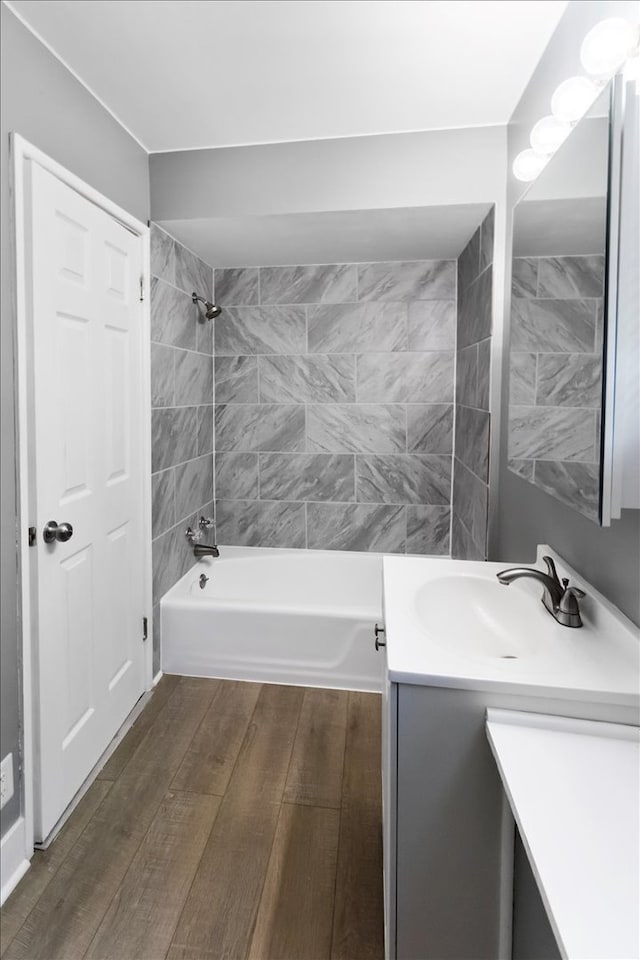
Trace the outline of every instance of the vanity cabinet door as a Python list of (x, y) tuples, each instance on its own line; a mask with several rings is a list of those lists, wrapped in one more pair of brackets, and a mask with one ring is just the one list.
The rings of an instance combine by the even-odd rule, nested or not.
[(385, 663), (385, 679), (383, 691), (382, 716), (382, 799), (383, 825), (383, 866), (385, 954), (386, 960), (396, 960), (395, 906), (396, 902), (396, 821), (397, 785), (397, 684), (390, 682)]

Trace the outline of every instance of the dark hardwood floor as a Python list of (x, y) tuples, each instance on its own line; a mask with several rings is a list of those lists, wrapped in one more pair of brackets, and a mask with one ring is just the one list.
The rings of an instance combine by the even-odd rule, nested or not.
[(329, 960), (383, 960), (383, 937), (380, 756), (380, 696), (372, 694), (164, 676), (145, 709), (48, 850), (35, 853), (31, 868), (1, 910), (1, 955), (4, 960)]

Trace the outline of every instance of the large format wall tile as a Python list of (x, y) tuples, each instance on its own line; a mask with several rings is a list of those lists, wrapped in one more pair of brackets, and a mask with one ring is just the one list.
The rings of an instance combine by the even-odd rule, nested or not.
[(175, 379), (174, 372), (174, 349), (161, 344), (151, 343), (151, 407), (173, 406), (174, 400)]
[(357, 357), (357, 394), (359, 402), (420, 402), (427, 403), (448, 402), (453, 400), (454, 386), (454, 351), (397, 354), (363, 355)]
[(201, 505), (209, 501), (213, 494), (213, 457), (211, 453), (203, 457), (175, 466), (175, 508), (177, 521), (187, 517), (193, 510), (195, 505)]
[(259, 303), (259, 271), (257, 267), (247, 267), (243, 268), (215, 269), (215, 294), (216, 302), (226, 307), (234, 305), (253, 305)]
[(357, 282), (356, 267), (350, 263), (336, 265), (266, 267), (260, 268), (260, 297), (263, 304), (286, 304), (341, 303), (357, 300)]
[(456, 293), (456, 262), (452, 260), (434, 260), (436, 261), (383, 262), (362, 264), (358, 265), (358, 296), (359, 300), (394, 301), (445, 299), (453, 299)]
[(457, 345), (459, 349), (472, 343), (476, 343), (489, 337), (492, 331), (492, 269), (488, 268), (468, 287), (463, 289), (459, 295), (458, 314), (458, 332)]
[(150, 308), (151, 340), (157, 342), (192, 350), (196, 349), (197, 342), (196, 337), (197, 311), (189, 296), (185, 293), (159, 279), (151, 277)]
[(259, 399), (258, 374), (258, 358), (254, 356), (215, 357), (215, 397), (217, 403), (257, 403)]
[(436, 351), (454, 349), (456, 338), (456, 319), (457, 313), (455, 300), (426, 300), (424, 301), (413, 301), (408, 304), (408, 350), (413, 351)]
[(310, 405), (307, 409), (307, 444), (309, 450), (328, 452), (365, 452), (384, 453), (403, 452), (406, 448), (406, 433), (405, 408), (399, 405), (377, 404)]
[(390, 553), (404, 553), (406, 548), (406, 515), (404, 506), (355, 504), (334, 504), (308, 503), (307, 508), (307, 545), (309, 549), (332, 549), (354, 551), (368, 551)]
[(217, 529), (218, 543), (230, 545), (297, 548), (305, 548), (305, 503), (265, 501), (216, 500)]
[(215, 353), (217, 357), (224, 355), (230, 356), (262, 354), (300, 354), (306, 352), (306, 323), (304, 307), (275, 305), (269, 306), (256, 306), (223, 308), (221, 315), (215, 321)]
[(488, 507), (488, 486), (464, 465), (460, 460), (456, 459), (454, 469), (453, 496), (453, 509), (455, 514), (462, 522), (477, 546), (484, 554), (486, 539)]
[(535, 462), (535, 484), (552, 494), (563, 502), (577, 509), (591, 519), (597, 520), (599, 505), (599, 476), (600, 472), (598, 464), (539, 460)]
[(593, 462), (595, 458), (596, 410), (570, 408), (512, 406), (509, 412), (509, 457), (514, 459), (559, 460), (576, 460)]
[(155, 674), (161, 667), (159, 600), (194, 563), (194, 556), (184, 536), (186, 526), (196, 527), (199, 515), (213, 515), (213, 324), (202, 319), (202, 313), (192, 302), (190, 294), (193, 289), (203, 296), (211, 297), (213, 270), (156, 225), (151, 223), (151, 267), (150, 310), (151, 314), (152, 486), (152, 546), (154, 627), (153, 636), (153, 665)]
[(224, 404), (216, 406), (215, 417), (215, 442), (216, 450), (227, 451), (231, 450), (256, 451), (303, 451), (305, 442), (305, 409), (303, 405), (247, 404)]
[(214, 436), (213, 409), (213, 404), (198, 406), (197, 417), (197, 455), (200, 456), (213, 452)]
[(448, 454), (452, 452), (453, 444), (453, 404), (409, 404), (407, 408), (407, 449), (409, 453), (438, 454)]
[(174, 469), (168, 469), (152, 476), (152, 539), (156, 537), (170, 529), (175, 523), (175, 476)]
[[(215, 471), (219, 541), (258, 545), (306, 546), (313, 548), (446, 554), (449, 542), (456, 324), (456, 261), (342, 264), (225, 269), (214, 272), (215, 297), (223, 312), (215, 323)], [(478, 374), (474, 372), (474, 399), (478, 398)]]
[(456, 413), (455, 436), (455, 456), (474, 472), (484, 483), (488, 482), (490, 416), (488, 412), (462, 406), (457, 406)]
[(194, 405), (189, 407), (156, 409), (152, 411), (152, 473), (195, 457), (197, 450), (197, 409)]
[(602, 386), (600, 357), (593, 355), (564, 355), (540, 355), (538, 359), (536, 403), (540, 405), (590, 407), (600, 407)]
[(495, 207), (492, 208), (481, 224), (480, 253), (480, 265), (479, 267), (480, 273), (493, 263), (494, 253), (495, 212)]
[(451, 510), (449, 506), (415, 505), (407, 507), (407, 539), (406, 550), (408, 554), (417, 554), (437, 556), (447, 556), (449, 552), (449, 543)]
[(209, 301), (213, 295), (213, 270), (192, 252), (180, 244), (175, 244), (175, 285), (190, 295), (195, 292)]
[(541, 300), (514, 298), (512, 302), (511, 333), (511, 347), (514, 351), (544, 353), (551, 352), (558, 353), (593, 352), (595, 343), (596, 300), (587, 299), (571, 300), (561, 300), (555, 299)]
[(258, 453), (225, 453), (217, 452), (215, 459), (215, 481), (216, 497), (222, 500), (243, 500), (258, 499), (259, 495), (258, 464)]
[(541, 298), (564, 298), (571, 299), (597, 297), (602, 297), (604, 292), (604, 274), (605, 260), (604, 256), (569, 256), (565, 257), (547, 257), (539, 259), (538, 286), (537, 296)]
[(157, 225), (152, 223), (150, 227), (150, 263), (152, 275), (173, 285), (175, 281), (175, 267), (176, 263), (174, 239)]
[(213, 362), (211, 356), (196, 353), (189, 351), (177, 350), (175, 358), (175, 402), (177, 406), (195, 404), (207, 404), (212, 402), (213, 396)]
[(318, 355), (316, 356), (264, 356), (259, 358), (260, 380), (260, 401), (264, 403), (304, 403), (355, 402), (355, 357), (347, 355)]
[(490, 397), (494, 222), (493, 207), (458, 259), (456, 391), (451, 540), (451, 556), (463, 559), (485, 559), (487, 552), (487, 508), (489, 492)]
[(480, 252), (481, 228), (478, 227), (458, 258), (457, 267), (457, 274), (458, 292), (470, 286), (480, 274)]
[(260, 498), (265, 500), (316, 501), (353, 501), (355, 497), (355, 480), (354, 459), (353, 455), (335, 454), (287, 454), (269, 453), (260, 455), (259, 460), (260, 482)]
[(355, 303), (313, 306), (308, 309), (308, 347), (310, 353), (342, 353), (389, 352), (407, 349), (407, 303)]
[(357, 455), (356, 460), (356, 480), (357, 498), (359, 502), (445, 505), (449, 504), (451, 495), (451, 457), (446, 455), (425, 456), (405, 454), (406, 455)]
[(603, 302), (605, 257), (596, 255), (526, 258), (513, 260), (513, 293), (511, 323), (511, 376), (509, 441), (509, 469), (593, 519), (597, 519), (598, 482), (597, 477), (600, 454), (599, 418), (602, 399), (602, 360)]
[(536, 381), (537, 353), (524, 353), (510, 352), (510, 387), (509, 398), (511, 404), (534, 404), (536, 393)]

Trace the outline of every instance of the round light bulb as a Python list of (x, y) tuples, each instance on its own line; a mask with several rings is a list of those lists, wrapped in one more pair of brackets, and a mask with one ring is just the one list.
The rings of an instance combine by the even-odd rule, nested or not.
[(638, 44), (638, 27), (627, 20), (622, 18), (608, 18), (595, 25), (589, 32), (583, 42), (580, 55), (582, 64), (586, 72), (596, 79), (605, 79), (615, 74), (633, 52)]
[(531, 146), (536, 153), (546, 157), (554, 153), (567, 137), (572, 129), (571, 124), (558, 119), (550, 115), (538, 121), (532, 129), (530, 137)]
[(553, 116), (558, 120), (570, 123), (578, 121), (586, 112), (593, 103), (601, 88), (589, 78), (576, 76), (568, 79), (558, 86), (551, 99), (551, 108)]
[(539, 174), (545, 166), (548, 161), (548, 157), (542, 156), (531, 149), (526, 149), (518, 154), (515, 159), (513, 165), (513, 172), (516, 178), (521, 181), (526, 182), (534, 180)]

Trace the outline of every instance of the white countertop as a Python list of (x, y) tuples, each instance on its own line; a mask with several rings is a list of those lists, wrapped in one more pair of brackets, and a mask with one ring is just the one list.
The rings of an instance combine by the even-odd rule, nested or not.
[(563, 957), (573, 960), (622, 960), (640, 957), (640, 728), (629, 726), (489, 709), (487, 713), (487, 734), (553, 930)]
[[(569, 577), (571, 584), (582, 586), (588, 594), (580, 603), (584, 624), (579, 630), (559, 625), (541, 604), (541, 584), (529, 578), (516, 580), (508, 588), (497, 583), (496, 572), (514, 564), (465, 561), (435, 558), (386, 556), (383, 561), (384, 611), (389, 679), (393, 682), (521, 694), (624, 705), (638, 709), (640, 702), (640, 646), (637, 628), (547, 546), (538, 547), (539, 557), (546, 553), (555, 559), (559, 575)], [(533, 652), (526, 649), (515, 659), (463, 655), (462, 649), (469, 650), (469, 644), (457, 646), (457, 636), (473, 636), (474, 624), (462, 616), (461, 605), (466, 601), (462, 593), (452, 601), (450, 621), (441, 614), (437, 630), (431, 621), (428, 607), (419, 611), (416, 599), (422, 586), (429, 581), (448, 580), (459, 575), (483, 580), (485, 594), (498, 605), (521, 605), (523, 615), (514, 618), (513, 636), (516, 652), (519, 629), (535, 640)], [(493, 626), (480, 608), (478, 615), (485, 629)]]

